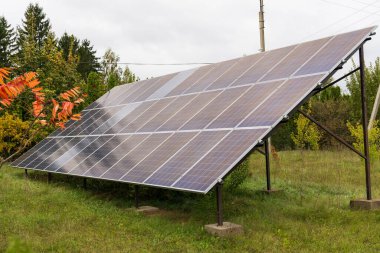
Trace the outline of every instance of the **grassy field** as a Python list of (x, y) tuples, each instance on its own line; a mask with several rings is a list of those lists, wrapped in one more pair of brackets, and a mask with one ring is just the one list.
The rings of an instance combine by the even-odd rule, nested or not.
[[(135, 213), (131, 208), (133, 204), (133, 189), (127, 185), (93, 180), (88, 181), (88, 190), (81, 189), (81, 179), (63, 176), (54, 176), (52, 184), (47, 184), (46, 174), (32, 171), (28, 180), (23, 179), (23, 171), (7, 167), (0, 171), (0, 251), (19, 252), (30, 250), (34, 252), (380, 252), (380, 211), (351, 211), (348, 206), (350, 200), (365, 196), (364, 171), (362, 162), (355, 154), (348, 152), (298, 152), (279, 152), (279, 159), (273, 162), (272, 174), (274, 187), (284, 191), (276, 195), (267, 196), (258, 191), (265, 186), (265, 170), (263, 156), (255, 154), (250, 157), (250, 178), (236, 192), (224, 191), (224, 219), (244, 226), (244, 235), (231, 238), (220, 238), (209, 235), (204, 231), (203, 226), (209, 223), (215, 223), (215, 199), (213, 195), (198, 195), (152, 189), (142, 189), (142, 204), (156, 205), (163, 210), (157, 215), (148, 217)], [(380, 197), (380, 162), (375, 162), (372, 172), (373, 192), (374, 197)]]

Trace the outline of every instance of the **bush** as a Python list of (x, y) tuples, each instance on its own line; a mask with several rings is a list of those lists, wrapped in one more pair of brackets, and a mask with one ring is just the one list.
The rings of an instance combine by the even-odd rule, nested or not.
[(232, 191), (239, 187), (246, 179), (249, 175), (249, 168), (248, 159), (246, 159), (234, 169), (228, 177), (227, 176), (224, 182), (224, 185), (226, 189)]
[(6, 113), (0, 117), (0, 155), (3, 157), (7, 157), (16, 151), (19, 147), (24, 145), (26, 140), (24, 135), (27, 130), (29, 126), (29, 122), (24, 122), (16, 116), (12, 115)]
[[(370, 155), (371, 159), (380, 159), (380, 129), (377, 125), (376, 121), (373, 128), (369, 130), (368, 134)], [(347, 122), (347, 126), (352, 136), (354, 137), (355, 141), (353, 144), (354, 147), (364, 153), (364, 152), (363, 129), (361, 124), (357, 123), (356, 125), (353, 125), (349, 122)]]

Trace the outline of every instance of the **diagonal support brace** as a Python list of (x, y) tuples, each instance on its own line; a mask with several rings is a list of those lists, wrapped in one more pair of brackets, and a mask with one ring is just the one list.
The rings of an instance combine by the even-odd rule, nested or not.
[(305, 112), (299, 109), (298, 112), (307, 118), (319, 127), (328, 133), (338, 141), (345, 146), (363, 158), (366, 159), (366, 156), (362, 153), (356, 149), (342, 138), (338, 136), (329, 129), (320, 123), (315, 119), (313, 117), (309, 115)]

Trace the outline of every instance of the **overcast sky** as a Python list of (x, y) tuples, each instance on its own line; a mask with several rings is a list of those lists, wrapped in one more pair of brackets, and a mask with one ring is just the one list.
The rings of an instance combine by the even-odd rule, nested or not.
[[(49, 18), (57, 36), (61, 36), (65, 31), (82, 39), (87, 38), (92, 42), (100, 57), (108, 47), (113, 49), (120, 57), (122, 62), (163, 63), (208, 62), (216, 62), (227, 59), (257, 53), (259, 46), (258, 18), (259, 0), (113, 0), (106, 1), (102, 0), (81, 1), (76, 0), (41, 0), (36, 2), (41, 5)], [(267, 49), (273, 49), (300, 42), (360, 28), (380, 23), (380, 0), (277, 0), (265, 0), (266, 38)], [(31, 1), (25, 0), (0, 0), (1, 6), (0, 15), (4, 15), (13, 26), (20, 25), (25, 9)], [(194, 67), (194, 66), (131, 66), (129, 67), (141, 78), (156, 76)], [(380, 35), (366, 45), (366, 60), (373, 61), (380, 53)]]

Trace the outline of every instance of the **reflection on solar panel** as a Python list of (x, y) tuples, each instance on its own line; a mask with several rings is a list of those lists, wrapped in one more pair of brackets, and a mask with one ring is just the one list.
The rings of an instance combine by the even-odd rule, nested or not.
[(68, 122), (66, 130), (58, 130), (24, 154), (13, 163), (15, 167), (39, 170), (51, 172), (161, 187), (194, 192), (207, 193), (218, 181), (223, 179), (261, 140), (267, 137), (276, 125), (302, 103), (315, 89), (321, 83), (327, 80), (343, 62), (347, 60), (360, 46), (375, 28), (373, 27), (227, 61), (160, 77), (116, 87), (100, 98), (82, 112), (82, 120), (77, 122)]

